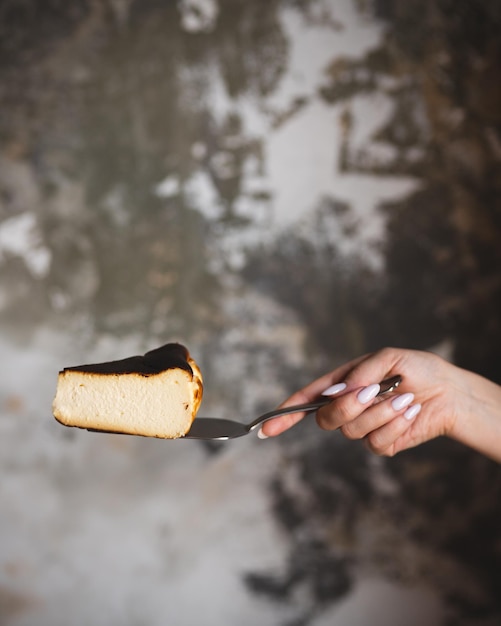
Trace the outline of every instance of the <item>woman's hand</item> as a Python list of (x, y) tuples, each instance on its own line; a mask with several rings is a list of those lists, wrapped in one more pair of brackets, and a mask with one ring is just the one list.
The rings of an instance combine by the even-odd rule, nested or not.
[[(313, 401), (322, 395), (332, 395), (332, 402), (317, 411), (317, 421), (320, 427), (327, 430), (339, 429), (348, 439), (364, 439), (371, 450), (380, 455), (392, 456), (398, 452), (442, 435), (449, 436), (475, 448), (501, 462), (501, 388), (490, 381), (455, 366), (433, 353), (401, 349), (386, 348), (377, 352), (360, 357), (316, 380), (290, 397), (282, 406), (287, 406)], [(280, 416), (265, 423), (260, 431), (262, 437), (279, 435), (302, 419), (305, 413)], [(377, 397), (379, 381), (399, 373), (403, 379), (396, 392)]]

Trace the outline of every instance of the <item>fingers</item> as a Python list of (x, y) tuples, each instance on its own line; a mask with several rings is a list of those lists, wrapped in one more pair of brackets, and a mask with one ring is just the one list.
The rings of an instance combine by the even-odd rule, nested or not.
[(397, 395), (371, 405), (367, 408), (360, 402), (359, 398), (368, 387), (357, 394), (350, 394), (351, 398), (347, 397), (327, 407), (331, 412), (321, 410), (317, 415), (317, 421), (321, 427), (325, 429), (340, 428), (343, 434), (350, 439), (361, 439), (403, 413), (406, 408), (414, 401), (414, 394), (408, 393)]
[(400, 365), (404, 358), (404, 351), (393, 348), (385, 348), (376, 352), (367, 355), (348, 371), (344, 380), (348, 387), (352, 388), (363, 387), (397, 374), (402, 374)]
[(378, 455), (392, 456), (407, 446), (399, 444), (411, 428), (414, 419), (421, 410), (421, 404), (414, 404), (401, 415), (391, 420), (383, 426), (368, 433), (365, 439), (367, 447), (374, 453)]
[[(361, 405), (372, 403), (380, 389), (376, 381), (380, 381), (388, 377), (399, 373), (405, 359), (405, 351), (392, 348), (385, 348), (374, 353), (364, 355), (347, 363), (330, 373), (319, 378), (287, 399), (281, 406), (291, 406), (313, 401), (322, 395), (331, 395), (336, 398), (335, 405), (336, 409), (333, 413), (329, 408), (335, 404), (322, 408), (317, 415), (317, 420), (322, 428), (329, 430), (339, 428), (361, 413)], [(304, 418), (305, 412), (278, 417), (265, 423), (258, 434), (262, 438), (279, 435), (287, 430)], [(357, 390), (362, 395), (360, 400), (353, 392)]]
[(365, 439), (367, 445), (374, 453), (382, 455), (392, 455), (397, 451), (395, 445), (398, 439), (408, 431), (421, 408), (420, 404), (415, 402), (415, 396), (411, 392), (395, 395), (384, 398), (374, 398), (378, 385), (372, 384), (359, 390), (354, 391), (336, 399), (330, 404), (319, 410), (317, 414), (317, 421), (320, 427), (327, 430), (340, 429), (344, 436), (351, 440)]
[[(282, 403), (278, 408), (303, 404), (314, 401), (324, 394), (327, 389), (331, 391), (326, 395), (334, 395), (341, 392), (346, 388), (346, 384), (340, 383), (354, 367), (355, 367), (369, 355), (364, 355), (347, 363), (331, 372), (317, 379), (299, 391), (290, 396), (287, 400)], [(306, 413), (302, 413), (290, 414), (278, 417), (268, 421), (263, 425), (258, 433), (259, 438), (265, 438), (279, 435), (289, 429), (300, 421), (305, 417)], [(334, 390), (331, 388), (337, 384), (344, 385)]]

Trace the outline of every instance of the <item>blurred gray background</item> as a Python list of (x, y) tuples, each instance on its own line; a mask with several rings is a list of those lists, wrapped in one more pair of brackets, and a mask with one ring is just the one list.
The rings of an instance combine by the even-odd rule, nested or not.
[(295, 389), (346, 360), (386, 345), (429, 349), (500, 382), (501, 240), (501, 3), (460, 0), (178, 0), (0, 0), (0, 625), (5, 626), (234, 626), (493, 626), (501, 623), (501, 472), (499, 466), (453, 442), (438, 440), (388, 459), (373, 457), (359, 444), (319, 430), (311, 417), (278, 440), (245, 439), (218, 445), (94, 434), (60, 427), (50, 413), (59, 368), (129, 356), (174, 340), (186, 344), (204, 372), (205, 392), (201, 413), (250, 420), (257, 412), (273, 408)]

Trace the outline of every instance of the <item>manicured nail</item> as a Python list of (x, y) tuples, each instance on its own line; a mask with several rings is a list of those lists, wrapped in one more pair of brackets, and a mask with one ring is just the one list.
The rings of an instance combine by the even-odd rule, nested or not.
[(268, 437), (262, 430), (262, 428), (260, 428), (257, 433), (258, 438), (263, 439), (267, 439)]
[(342, 382), (343, 383), (338, 383), (331, 386), (324, 391), (321, 395), (326, 396), (331, 396), (336, 394), (339, 393), (345, 389), (346, 389), (347, 385), (346, 383)]
[(358, 393), (357, 398), (361, 404), (365, 404), (367, 403), (376, 397), (380, 390), (380, 385), (376, 383), (368, 386), (363, 389)]
[(417, 416), (421, 409), (421, 404), (416, 404), (411, 406), (406, 410), (404, 414), (404, 418), (408, 420), (412, 420), (415, 416)]
[(404, 394), (395, 396), (392, 401), (392, 405), (394, 410), (398, 411), (411, 404), (414, 398), (414, 394), (409, 392)]

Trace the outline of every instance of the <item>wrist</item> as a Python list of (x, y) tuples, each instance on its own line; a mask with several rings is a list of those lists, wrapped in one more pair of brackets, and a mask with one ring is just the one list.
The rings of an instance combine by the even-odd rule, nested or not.
[(501, 463), (501, 387), (489, 380), (472, 372), (456, 367), (455, 392), (459, 401), (456, 405), (456, 414), (451, 427), (450, 437), (492, 458)]

